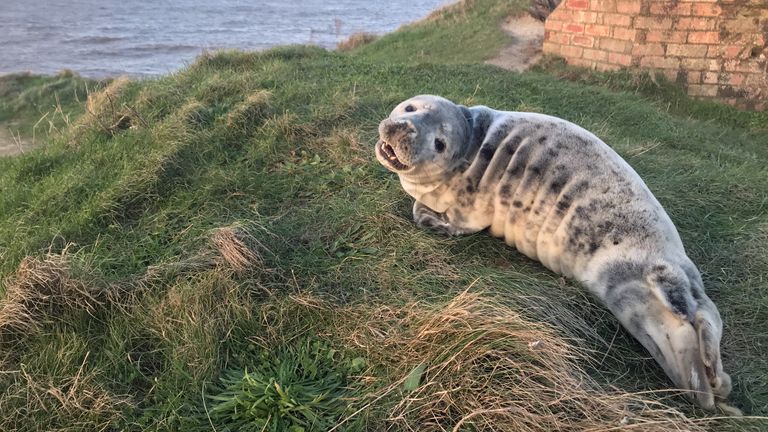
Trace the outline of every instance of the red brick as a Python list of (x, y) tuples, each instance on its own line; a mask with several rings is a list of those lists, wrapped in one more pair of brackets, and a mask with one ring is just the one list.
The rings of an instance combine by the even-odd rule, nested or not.
[(584, 25), (571, 23), (567, 23), (563, 28), (564, 31), (575, 33), (583, 33), (584, 31)]
[(745, 85), (756, 87), (765, 87), (767, 83), (766, 82), (766, 77), (764, 73), (757, 74), (750, 74), (746, 75)]
[(691, 32), (688, 36), (688, 42), (691, 43), (716, 44), (720, 41), (718, 32)]
[(570, 44), (570, 34), (566, 34), (558, 32), (549, 32), (549, 35), (545, 37), (546, 41), (559, 44), (566, 45)]
[(588, 47), (590, 48), (594, 46), (594, 38), (590, 36), (574, 35), (572, 38), (572, 44), (575, 45), (579, 46)]
[(628, 15), (608, 13), (603, 15), (603, 24), (608, 25), (612, 25), (625, 27), (629, 27), (632, 21), (632, 17)]
[(585, 27), (585, 33), (589, 35), (598, 36), (610, 36), (611, 30), (609, 26), (593, 24), (590, 24)]
[(702, 31), (711, 30), (715, 29), (717, 21), (713, 18), (693, 17), (681, 17), (675, 25), (675, 29), (686, 30), (697, 30)]
[(741, 86), (744, 82), (745, 78), (745, 75), (740, 73), (730, 73), (732, 74), (728, 74), (727, 81), (729, 85), (737, 86)]
[(561, 33), (559, 34), (558, 34), (554, 40), (554, 41), (563, 45), (570, 45), (571, 43), (571, 34)]
[(723, 57), (727, 59), (734, 59), (740, 57), (741, 53), (743, 52), (745, 48), (739, 45), (728, 45), (726, 46), (722, 46), (720, 47)]
[(723, 69), (729, 72), (735, 72), (738, 70), (739, 66), (739, 60), (727, 60), (723, 62)]
[(632, 46), (631, 42), (621, 40), (605, 38), (601, 38), (599, 43), (599, 47), (608, 51), (614, 52), (625, 53), (629, 53)]
[(666, 55), (670, 56), (691, 57), (705, 57), (707, 52), (708, 47), (705, 45), (677, 44), (668, 44), (667, 46)]
[(689, 5), (682, 3), (683, 4), (678, 4), (673, 10), (673, 14), (674, 14), (678, 16), (691, 15), (691, 8)]
[(642, 29), (657, 29), (666, 30), (671, 29), (673, 22), (672, 18), (666, 17), (651, 17), (639, 16), (635, 18), (634, 27)]
[(561, 21), (568, 22), (572, 21), (573, 15), (573, 11), (564, 7), (558, 7), (551, 13), (547, 19), (547, 21), (554, 19)]
[(604, 12), (614, 12), (616, 9), (616, 0), (591, 0), (590, 5), (590, 9), (592, 10)]
[(702, 81), (703, 83), (712, 84), (717, 84), (719, 81), (719, 73), (715, 72), (703, 72), (701, 73), (702, 77)]
[(698, 96), (713, 97), (717, 95), (718, 85), (688, 85), (688, 94), (692, 96)]
[(725, 70), (729, 72), (744, 72), (752, 74), (760, 74), (762, 77), (765, 74), (764, 67), (759, 60), (726, 60), (723, 65)]
[(560, 31), (565, 23), (566, 22), (551, 19), (551, 14), (550, 16), (545, 23), (545, 29), (548, 30), (556, 31)]
[(642, 4), (642, 0), (618, 0), (616, 9), (619, 13), (636, 14), (641, 11)]
[(680, 64), (679, 60), (675, 58), (671, 58), (658, 56), (648, 56), (640, 59), (640, 66), (645, 67), (667, 69), (678, 69)]
[(692, 14), (696, 16), (719, 16), (722, 11), (720, 6), (715, 4), (707, 3), (696, 3), (692, 5)]
[(650, 4), (650, 13), (654, 15), (666, 15), (664, 16), (674, 15), (678, 16), (683, 15), (691, 15), (691, 3), (679, 3), (673, 0), (667, 0), (665, 1), (656, 1)]
[(598, 13), (589, 11), (574, 11), (574, 17), (573, 21), (583, 23), (593, 23), (597, 22)]
[(589, 0), (566, 0), (565, 5), (567, 7), (573, 9), (583, 9), (585, 10), (589, 8)]
[(699, 72), (688, 72), (687, 75), (687, 82), (690, 84), (697, 84), (701, 82), (701, 75), (703, 75)]
[(647, 42), (661, 42), (684, 43), (687, 39), (688, 32), (670, 31), (662, 31), (652, 30), (647, 32), (646, 39)]
[[(765, 45), (765, 39), (761, 33), (743, 31), (735, 34), (726, 34), (725, 40), (722, 41), (723, 44), (734, 45), (740, 45), (748, 49), (752, 48), (754, 46), (760, 47)], [(768, 18), (765, 22), (766, 26), (766, 35), (768, 35)]]
[(571, 58), (567, 60), (567, 61), (569, 65), (580, 67), (590, 68), (590, 69), (594, 67), (594, 62), (589, 60), (587, 60), (580, 58)]
[(633, 29), (627, 29), (619, 27), (615, 27), (613, 30), (613, 38), (617, 39), (633, 41), (636, 37), (637, 31)]
[(714, 59), (692, 58), (685, 58), (681, 60), (682, 67), (688, 70), (713, 71), (717, 71), (720, 69), (720, 65), (719, 61)]
[(656, 43), (650, 44), (636, 44), (633, 46), (632, 53), (633, 55), (642, 56), (660, 56), (664, 55), (664, 46), (660, 44)]
[(562, 46), (560, 50), (560, 51), (563, 56), (570, 57), (579, 58), (581, 57), (583, 53), (583, 48), (581, 47), (569, 46)]
[(602, 61), (606, 61), (608, 57), (608, 53), (605, 51), (590, 49), (585, 49), (583, 53), (583, 59)]
[(618, 64), (623, 66), (627, 66), (631, 65), (632, 61), (632, 57), (631, 55), (615, 53), (609, 53), (608, 57), (608, 61), (611, 63)]
[(545, 41), (543, 44), (542, 48), (544, 53), (553, 54), (560, 54), (561, 45)]
[(669, 15), (672, 8), (672, 4), (668, 2), (653, 2), (650, 6), (650, 13), (653, 15)]
[(678, 71), (673, 69), (668, 69), (666, 70), (661, 70), (660, 73), (664, 76), (671, 82), (676, 82), (678, 79)]
[(721, 52), (721, 47), (718, 45), (710, 45), (707, 53), (707, 57), (711, 58), (715, 58), (720, 56)]

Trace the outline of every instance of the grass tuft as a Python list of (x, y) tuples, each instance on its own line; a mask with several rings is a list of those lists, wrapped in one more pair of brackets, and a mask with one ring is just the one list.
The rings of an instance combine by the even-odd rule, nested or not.
[(207, 398), (213, 402), (208, 412), (212, 423), (231, 431), (305, 432), (330, 430), (348, 408), (349, 387), (348, 374), (359, 371), (366, 364), (363, 358), (350, 359), (326, 344), (310, 338), (303, 338), (268, 352), (262, 352), (253, 365), (242, 370), (227, 370)]
[(546, 325), (527, 321), (503, 302), (482, 294), (465, 292), (459, 294), (442, 307), (431, 308), (417, 302), (400, 310), (382, 309), (368, 317), (365, 330), (353, 333), (356, 343), (370, 346), (368, 356), (388, 355), (388, 361), (396, 371), (406, 371), (393, 384), (384, 388), (376, 397), (391, 393), (401, 393), (401, 399), (389, 412), (389, 419), (401, 430), (447, 431), (467, 430), (530, 431), (551, 430), (572, 431), (595, 430), (613, 426), (623, 426), (651, 431), (667, 431), (671, 427), (681, 431), (700, 431), (705, 429), (680, 412), (646, 396), (607, 390), (598, 386), (578, 364), (588, 355), (560, 337)]
[(228, 227), (220, 228), (214, 230), (211, 235), (211, 240), (224, 264), (226, 265), (237, 273), (241, 273), (247, 270), (262, 267), (263, 262), (262, 253), (270, 251), (257, 239), (241, 226), (237, 225), (233, 225)]
[(79, 122), (74, 125), (74, 129), (83, 128), (90, 130), (97, 129), (109, 137), (129, 128), (138, 126), (140, 121), (138, 113), (127, 105), (119, 102), (121, 98), (131, 84), (131, 80), (126, 77), (118, 77), (112, 81), (101, 90), (89, 93), (85, 106), (87, 115), (81, 117)]
[[(0, 419), (0, 430), (28, 431), (43, 430), (54, 432), (99, 431), (118, 430), (125, 427), (127, 413), (134, 409), (134, 404), (127, 395), (115, 395), (99, 382), (98, 372), (90, 370), (86, 353), (79, 368), (74, 375), (63, 376), (41, 373), (31, 373), (24, 368), (0, 379), (3, 389), (0, 393), (0, 409), (4, 414)], [(31, 415), (36, 419), (35, 423), (30, 422)]]
[(72, 274), (66, 249), (60, 254), (49, 254), (43, 259), (28, 257), (22, 261), (15, 275), (6, 282), (7, 287), (5, 295), (0, 304), (0, 334), (4, 338), (30, 335), (39, 331), (44, 324), (57, 321), (65, 320), (68, 313), (79, 311), (92, 315), (106, 304), (115, 299), (114, 294), (106, 284), (94, 278), (75, 277)]
[(237, 105), (227, 114), (226, 125), (229, 128), (235, 128), (246, 129), (258, 124), (265, 116), (269, 111), (272, 93), (266, 90), (259, 90), (247, 96), (243, 102)]
[(379, 36), (375, 34), (364, 32), (359, 32), (351, 34), (347, 39), (338, 43), (336, 48), (340, 51), (350, 51), (362, 46), (369, 44), (379, 38)]

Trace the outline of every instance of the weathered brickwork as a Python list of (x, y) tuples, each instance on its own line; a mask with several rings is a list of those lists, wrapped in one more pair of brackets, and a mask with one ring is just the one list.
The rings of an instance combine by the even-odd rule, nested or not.
[(545, 26), (544, 52), (564, 57), (569, 64), (601, 70), (613, 70), (626, 67), (652, 70), (686, 86), (689, 95), (702, 98), (715, 98), (745, 109), (765, 110), (768, 100), (768, 0), (563, 0), (547, 19)]

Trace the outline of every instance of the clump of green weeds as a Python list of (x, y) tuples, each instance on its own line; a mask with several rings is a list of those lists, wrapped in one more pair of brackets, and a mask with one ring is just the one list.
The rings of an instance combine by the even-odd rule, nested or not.
[(353, 390), (349, 375), (360, 371), (366, 365), (363, 357), (351, 358), (322, 342), (308, 338), (303, 338), (295, 342), (280, 347), (272, 351), (262, 351), (254, 365), (241, 369), (226, 370), (208, 398), (213, 404), (208, 411), (209, 419), (213, 425), (235, 431), (285, 431), (296, 432), (329, 430), (349, 408)]

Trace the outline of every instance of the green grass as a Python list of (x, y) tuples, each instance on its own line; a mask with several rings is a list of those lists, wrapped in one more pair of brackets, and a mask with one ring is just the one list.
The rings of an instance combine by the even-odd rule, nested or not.
[(335, 426), (337, 420), (348, 409), (347, 402), (350, 392), (347, 375), (353, 372), (360, 373), (366, 364), (363, 358), (348, 359), (341, 353), (316, 340), (304, 338), (298, 341), (271, 351), (263, 351), (255, 367), (242, 366), (237, 369), (225, 371), (220, 379), (221, 383), (214, 388), (215, 394), (209, 396), (211, 407), (208, 413), (212, 424), (225, 424), (230, 430), (247, 431), (297, 432), (312, 428), (327, 430)]
[(0, 82), (0, 126), (10, 126), (15, 136), (19, 135), (30, 141), (45, 141), (49, 136), (59, 133), (84, 111), (85, 107), (83, 103), (87, 97), (89, 91), (97, 91), (103, 84), (99, 82), (81, 78), (70, 71), (65, 70), (54, 76), (47, 77), (22, 73), (6, 75)]
[(479, 63), (492, 57), (511, 39), (500, 30), (503, 19), (523, 13), (529, 2), (524, 0), (499, 1), (495, 0), (469, 0), (455, 3), (443, 9), (434, 12), (424, 20), (401, 27), (398, 31), (386, 35), (372, 43), (353, 51), (353, 55), (376, 61), (411, 64), (430, 63), (454, 64), (459, 63)]
[[(673, 218), (725, 321), (724, 366), (734, 379), (733, 402), (748, 414), (768, 416), (768, 323), (762, 317), (768, 305), (765, 276), (768, 271), (768, 132), (758, 115), (680, 98), (672, 108), (669, 93), (625, 75), (583, 75), (567, 81), (556, 66), (520, 75), (477, 63), (492, 50), (462, 48), (453, 42), (476, 29), (478, 46), (497, 47), (504, 39), (495, 25), (516, 4), (478, 0), (469, 6), (403, 30), (350, 53), (334, 53), (315, 48), (279, 48), (260, 53), (227, 52), (204, 56), (180, 72), (152, 80), (113, 83), (85, 109), (82, 95), (58, 108), (70, 126), (57, 127), (39, 150), (0, 161), (0, 368), (0, 430), (212, 430), (236, 430), (249, 415), (235, 408), (277, 379), (286, 387), (311, 389), (288, 397), (269, 393), (269, 404), (249, 424), (279, 424), (266, 413), (319, 409), (318, 421), (291, 424), (309, 431), (343, 421), (337, 430), (450, 429), (479, 407), (504, 406), (508, 413), (479, 413), (465, 420), (465, 427), (511, 429), (520, 409), (545, 419), (568, 418), (562, 430), (578, 430), (585, 418), (604, 427), (620, 422), (624, 406), (639, 406), (622, 398), (618, 404), (600, 399), (614, 387), (624, 391), (658, 390), (670, 386), (658, 367), (605, 310), (574, 283), (564, 280), (484, 234), (445, 239), (417, 229), (410, 220), (410, 202), (395, 179), (371, 156), (378, 123), (399, 101), (420, 93), (440, 94), (458, 102), (544, 112), (574, 121), (602, 137), (634, 166)], [(62, 97), (49, 88), (76, 89), (85, 85), (76, 75), (48, 78), (2, 77), (2, 118), (32, 125)], [(694, 418), (707, 418), (680, 398), (663, 393), (644, 397), (665, 402)], [(764, 421), (716, 423), (713, 428), (760, 430)], [(532, 334), (546, 347), (545, 357), (527, 347)], [(497, 399), (511, 396), (530, 403), (522, 408)], [(313, 388), (338, 398), (313, 402)], [(542, 371), (539, 380), (519, 380), (530, 370)], [(699, 424), (680, 421), (678, 428), (696, 430)], [(246, 371), (261, 374), (238, 384)], [(314, 350), (305, 341), (322, 341)]]

